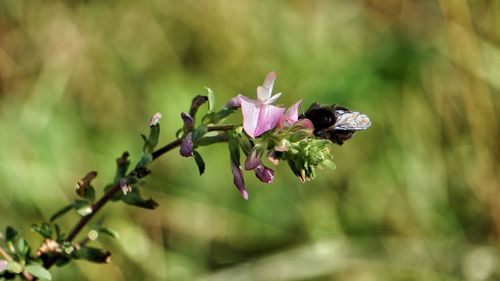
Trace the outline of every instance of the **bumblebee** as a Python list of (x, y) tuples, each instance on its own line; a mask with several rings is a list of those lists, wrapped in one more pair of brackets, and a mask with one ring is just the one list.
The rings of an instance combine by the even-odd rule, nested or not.
[(332, 105), (321, 105), (318, 103), (313, 103), (309, 108), (300, 118), (307, 118), (314, 124), (314, 133), (318, 138), (328, 139), (334, 143), (341, 145), (347, 140), (351, 138), (355, 131), (364, 130), (371, 126), (371, 122), (367, 115), (358, 112), (354, 112), (345, 107), (334, 104)]

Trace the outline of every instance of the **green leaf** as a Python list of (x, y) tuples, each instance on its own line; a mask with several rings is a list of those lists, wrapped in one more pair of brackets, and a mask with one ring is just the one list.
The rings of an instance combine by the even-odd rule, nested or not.
[(17, 242), (16, 247), (18, 255), (24, 259), (29, 251), (30, 249), (30, 248), (27, 242), (24, 238), (20, 238)]
[(214, 124), (218, 123), (231, 114), (237, 110), (233, 108), (223, 108), (223, 109), (217, 112), (213, 112), (206, 115), (204, 117), (202, 120), (203, 124), (209, 124), (213, 123)]
[(200, 175), (202, 175), (204, 173), (205, 169), (205, 163), (202, 157), (197, 151), (193, 151), (193, 156), (197, 165), (197, 166), (199, 170)]
[(119, 233), (116, 231), (112, 229), (102, 227), (98, 229), (98, 231), (99, 233), (104, 234), (116, 239), (119, 239)]
[(52, 280), (52, 277), (50, 272), (41, 265), (37, 264), (30, 264), (25, 267), (25, 270), (32, 275), (40, 279), (47, 280)]
[(153, 161), (153, 157), (151, 153), (143, 153), (137, 164), (136, 163), (136, 168), (146, 167)]
[(75, 200), (75, 202), (73, 205), (74, 208), (80, 216), (86, 216), (92, 213), (92, 208), (89, 202), (85, 200)]
[(107, 251), (97, 248), (85, 246), (84, 246), (79, 249), (72, 252), (72, 256), (76, 259), (83, 259), (91, 262), (98, 263), (109, 263), (111, 254), (109, 251)]
[(213, 136), (206, 136), (199, 139), (197, 143), (198, 146), (205, 146), (217, 143), (223, 142), (228, 140), (227, 134), (223, 133)]
[(73, 209), (73, 204), (69, 204), (69, 205), (63, 207), (50, 216), (49, 221), (53, 222), (54, 221), (58, 218), (62, 216), (68, 212)]
[(205, 125), (201, 125), (194, 130), (193, 129), (192, 136), (192, 140), (195, 145), (208, 131), (208, 127)]
[(13, 241), (13, 240), (18, 233), (13, 227), (9, 226), (7, 226), (6, 229), (5, 233), (6, 235), (5, 237), (6, 241)]
[(64, 240), (64, 238), (65, 234), (63, 233), (62, 232), (58, 224), (54, 224), (54, 228), (56, 233), (56, 239), (58, 242)]
[(22, 272), (23, 270), (23, 268), (21, 264), (15, 261), (7, 261), (7, 263), (5, 269), (7, 271), (18, 274)]
[(237, 134), (234, 132), (230, 132), (229, 135), (228, 148), (229, 146), (230, 157), (232, 162), (239, 166), (240, 164), (240, 155), (239, 144), (238, 140), (235, 135)]
[(213, 92), (210, 88), (206, 87), (205, 88), (207, 92), (208, 100), (208, 106), (209, 112), (212, 112), (215, 104), (215, 96)]
[[(42, 237), (47, 238), (52, 238), (52, 226), (48, 223), (42, 223), (40, 226), (36, 224), (34, 224), (31, 226), (31, 230), (36, 232), (40, 234)], [(72, 205), (69, 206), (72, 208)]]
[(151, 199), (143, 199), (137, 186), (133, 186), (135, 187), (132, 187), (132, 191), (128, 193), (124, 196), (122, 197), (122, 201), (127, 204), (130, 205), (142, 208), (149, 209), (154, 209), (158, 207), (158, 203), (150, 198)]

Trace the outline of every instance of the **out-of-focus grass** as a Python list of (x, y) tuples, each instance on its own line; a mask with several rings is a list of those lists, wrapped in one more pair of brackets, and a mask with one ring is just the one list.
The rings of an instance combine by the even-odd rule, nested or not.
[[(56, 280), (157, 280), (499, 280), (500, 213), (498, 120), (500, 82), (500, 2), (463, 0), (419, 1), (398, 0), (378, 1), (45, 1), (0, 0), (0, 226), (15, 225), (36, 245), (40, 239), (29, 231), (29, 223), (43, 220), (73, 197), (73, 183), (91, 169), (100, 171), (96, 184), (103, 187), (113, 176), (114, 160), (125, 149), (138, 156), (142, 145), (138, 134), (145, 131), (149, 116), (156, 111), (162, 112), (162, 142), (170, 141), (180, 124), (179, 112), (188, 108), (190, 99), (209, 85), (216, 93), (219, 106), (239, 92), (253, 97), (256, 87), (270, 70), (278, 71), (277, 90), (285, 93), (279, 101), (285, 105), (303, 97), (306, 107), (310, 102), (338, 103), (370, 115), (373, 125), (341, 147), (335, 146), (336, 171), (320, 171), (316, 180), (303, 185), (283, 166), (277, 167), (275, 184), (261, 185), (250, 173), (246, 177), (251, 199), (245, 203), (234, 189), (225, 145), (201, 149), (207, 163), (207, 173), (200, 178), (192, 160), (180, 158), (174, 151), (156, 163), (144, 192), (160, 201), (160, 207), (152, 212), (112, 204), (103, 211), (107, 224), (120, 232), (122, 239), (104, 243), (114, 253), (112, 263), (104, 266), (81, 262), (52, 271)], [(77, 215), (63, 219), (63, 224), (70, 229)]]

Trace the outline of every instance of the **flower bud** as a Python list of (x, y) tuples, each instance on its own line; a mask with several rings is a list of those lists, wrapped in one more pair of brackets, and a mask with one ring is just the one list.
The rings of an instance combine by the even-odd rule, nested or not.
[(256, 168), (257, 166), (261, 164), (261, 159), (260, 161), (261, 155), (261, 148), (260, 150), (259, 146), (255, 146), (251, 151), (246, 160), (245, 165), (245, 169), (248, 170), (252, 170)]
[(185, 157), (189, 157), (193, 155), (194, 144), (193, 143), (192, 138), (192, 134), (191, 132), (182, 140), (180, 150), (180, 155)]
[(153, 126), (158, 125), (159, 122), (162, 117), (163, 116), (159, 113), (155, 113), (150, 120), (150, 126)]
[(272, 182), (274, 179), (274, 171), (271, 169), (267, 167), (262, 164), (261, 164), (257, 166), (254, 171), (257, 178), (261, 181), (265, 183), (272, 183)]
[(242, 196), (245, 200), (248, 200), (248, 194), (245, 187), (244, 180), (242, 172), (240, 168), (237, 164), (232, 161), (231, 162), (231, 169), (233, 176), (233, 182), (236, 187), (239, 191)]
[(188, 113), (184, 112), (182, 112), (181, 115), (181, 117), (184, 123), (184, 127), (189, 131), (193, 130), (194, 126), (194, 120)]
[(240, 95), (239, 95), (232, 98), (226, 103), (224, 107), (227, 108), (231, 108), (236, 109), (241, 107)]

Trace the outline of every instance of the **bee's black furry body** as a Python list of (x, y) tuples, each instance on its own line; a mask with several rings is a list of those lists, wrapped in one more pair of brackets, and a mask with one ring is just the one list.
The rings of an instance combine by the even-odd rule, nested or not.
[(358, 112), (353, 112), (345, 107), (333, 104), (334, 105), (321, 105), (318, 103), (313, 103), (309, 108), (300, 118), (307, 118), (314, 124), (314, 133), (318, 138), (328, 139), (334, 143), (341, 145), (347, 140), (351, 138), (355, 131), (367, 129), (371, 124), (367, 116)]

